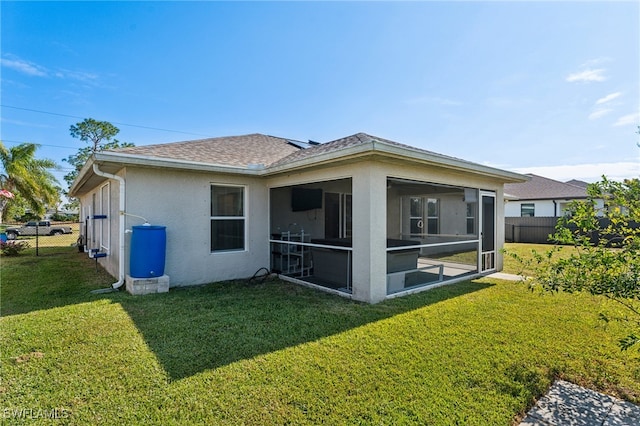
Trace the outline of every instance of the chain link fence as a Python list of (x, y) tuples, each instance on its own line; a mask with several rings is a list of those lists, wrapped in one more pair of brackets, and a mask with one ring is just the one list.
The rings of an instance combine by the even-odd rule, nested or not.
[(21, 253), (41, 256), (62, 253), (68, 253), (69, 251), (78, 250), (78, 239), (80, 235), (80, 222), (72, 222), (35, 221), (26, 223), (4, 223), (0, 228), (0, 241), (4, 244), (24, 246), (29, 247)]

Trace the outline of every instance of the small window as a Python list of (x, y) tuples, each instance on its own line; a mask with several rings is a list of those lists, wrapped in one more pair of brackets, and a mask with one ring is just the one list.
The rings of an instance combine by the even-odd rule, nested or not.
[(525, 204), (521, 204), (521, 217), (534, 217), (535, 215), (535, 204), (531, 203), (531, 204), (527, 203)]
[(433, 199), (429, 198), (427, 201), (427, 234), (439, 234), (439, 227), (440, 205), (438, 199)]
[(211, 185), (211, 252), (230, 251), (239, 251), (245, 249), (245, 192), (244, 187), (231, 186)]
[(476, 204), (474, 203), (467, 203), (466, 206), (466, 233), (469, 235), (475, 235), (475, 215), (476, 207), (475, 209)]

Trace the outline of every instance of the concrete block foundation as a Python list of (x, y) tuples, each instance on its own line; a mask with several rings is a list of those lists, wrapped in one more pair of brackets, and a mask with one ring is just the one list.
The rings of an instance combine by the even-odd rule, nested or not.
[(169, 287), (170, 279), (168, 275), (164, 275), (159, 277), (145, 278), (137, 278), (127, 275), (125, 279), (126, 290), (133, 295), (142, 295), (158, 293), (164, 293), (169, 291)]

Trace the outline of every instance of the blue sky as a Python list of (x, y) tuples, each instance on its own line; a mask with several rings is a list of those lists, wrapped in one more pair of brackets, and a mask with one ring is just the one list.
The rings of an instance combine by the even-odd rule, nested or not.
[(639, 2), (233, 2), (45, 2), (1, 2), (1, 138), (7, 146), (23, 142), (41, 143), (39, 155), (59, 162), (84, 145), (69, 135), (69, 127), (87, 117), (109, 121), (121, 128), (117, 139), (141, 145), (256, 132), (289, 138), (325, 142), (361, 131), (440, 153), (510, 170), (536, 173), (561, 180), (576, 178), (595, 182), (602, 173), (615, 179), (640, 176), (640, 149), (636, 132), (640, 121), (640, 11)]

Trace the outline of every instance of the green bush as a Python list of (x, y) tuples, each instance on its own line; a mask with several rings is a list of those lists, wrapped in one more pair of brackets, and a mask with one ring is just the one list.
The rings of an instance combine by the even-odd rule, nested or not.
[(0, 241), (0, 251), (2, 255), (9, 256), (16, 256), (20, 254), (24, 250), (30, 247), (29, 243), (26, 241), (10, 241), (4, 242)]
[(55, 213), (50, 217), (51, 221), (62, 222), (75, 222), (79, 221), (79, 215), (77, 214), (57, 213)]

